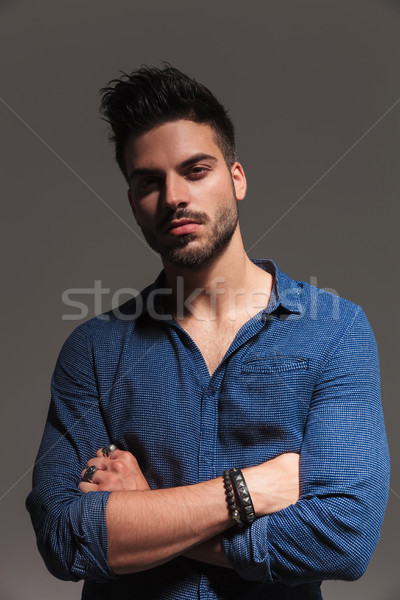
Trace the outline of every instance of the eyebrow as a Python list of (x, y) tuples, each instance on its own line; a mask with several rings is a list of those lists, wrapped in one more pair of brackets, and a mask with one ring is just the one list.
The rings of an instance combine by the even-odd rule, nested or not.
[[(215, 156), (203, 153), (199, 153), (195, 155), (184, 161), (179, 165), (179, 169), (185, 168), (202, 160), (208, 160), (214, 163), (218, 163), (218, 159)], [(162, 175), (162, 170), (155, 168), (147, 168), (137, 168), (133, 169), (129, 176), (129, 181), (131, 181), (136, 177), (140, 176), (153, 175)]]
[(184, 168), (202, 160), (209, 160), (213, 162), (213, 163), (217, 163), (218, 161), (217, 157), (207, 154), (203, 153), (199, 153), (184, 161), (180, 164), (180, 168)]

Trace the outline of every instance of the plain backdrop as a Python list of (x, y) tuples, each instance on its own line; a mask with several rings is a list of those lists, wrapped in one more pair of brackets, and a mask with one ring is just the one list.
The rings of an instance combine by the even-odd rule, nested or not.
[(398, 345), (399, 254), (400, 1), (340, 0), (227, 1), (149, 0), (146, 4), (128, 0), (12, 0), (0, 2), (0, 80), (2, 252), (2, 344), (1, 517), (0, 600), (69, 600), (80, 597), (80, 584), (56, 581), (46, 570), (37, 550), (34, 535), (24, 503), (31, 484), (32, 465), (39, 445), (48, 408), (50, 379), (60, 347), (73, 328), (80, 323), (79, 310), (63, 303), (63, 291), (73, 288), (93, 289), (97, 280), (105, 290), (95, 305), (93, 294), (81, 292), (79, 298), (89, 306), (86, 318), (109, 309), (119, 289), (144, 287), (160, 272), (160, 262), (146, 247), (130, 213), (124, 182), (113, 160), (113, 151), (107, 140), (107, 125), (98, 117), (99, 89), (120, 73), (146, 64), (159, 66), (166, 60), (206, 84), (228, 108), (236, 125), (240, 158), (249, 181), (248, 195), (240, 207), (243, 235), (250, 257), (272, 257), (288, 275), (333, 290), (363, 307), (375, 332), (381, 358), (383, 402), (392, 459), (392, 479), (388, 508), (380, 541), (366, 574), (355, 583), (325, 582), (324, 599), (396, 600), (400, 596), (398, 547), (400, 496), (397, 374), (399, 358)]

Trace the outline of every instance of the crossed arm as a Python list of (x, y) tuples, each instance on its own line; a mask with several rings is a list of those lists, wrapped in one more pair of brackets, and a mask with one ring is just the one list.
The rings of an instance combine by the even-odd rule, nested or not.
[[(34, 486), (26, 502), (37, 534), (38, 546), (50, 571), (62, 580), (94, 579), (107, 582), (116, 573), (140, 571), (167, 561), (180, 554), (227, 566), (227, 557), (241, 578), (248, 581), (282, 582), (289, 585), (324, 579), (357, 579), (365, 569), (378, 539), (388, 492), (389, 478), (389, 460), (380, 397), (378, 360), (373, 336), (363, 313), (359, 312), (354, 324), (327, 358), (313, 392), (301, 446), (300, 495), (298, 500), (298, 463), (295, 467), (294, 481), (282, 470), (287, 454), (260, 465), (243, 470), (258, 517), (250, 526), (236, 531), (228, 512), (222, 478), (186, 487), (149, 491), (137, 468), (132, 482), (102, 488), (101, 473), (108, 471), (102, 466), (95, 475), (93, 487), (78, 488), (79, 470), (101, 445), (110, 442), (110, 433), (106, 428), (99, 405), (98, 391), (87, 344), (87, 324), (77, 329), (61, 353), (52, 384), (52, 402), (34, 474)], [(290, 479), (297, 491), (291, 493), (285, 486)], [(117, 466), (117, 455), (104, 464)]]
[[(150, 490), (134, 456), (129, 452), (116, 450), (108, 457), (104, 457), (100, 449), (95, 458), (88, 461), (87, 465), (97, 467), (91, 483), (82, 481), (79, 486), (82, 492), (111, 491), (106, 510), (106, 519), (108, 543), (108, 562), (115, 574), (125, 574), (145, 570), (164, 563), (181, 554), (185, 556), (220, 566), (231, 567), (221, 544), (220, 534), (231, 527), (234, 523), (229, 513), (222, 477), (194, 485), (166, 489)], [(297, 501), (299, 494), (299, 454), (287, 453), (267, 462), (243, 470), (257, 516), (267, 515), (282, 509)]]

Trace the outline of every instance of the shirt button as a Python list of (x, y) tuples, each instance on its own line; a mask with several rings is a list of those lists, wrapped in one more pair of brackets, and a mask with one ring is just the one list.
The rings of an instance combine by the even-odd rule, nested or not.
[(211, 461), (212, 455), (210, 451), (205, 451), (203, 458), (203, 462), (206, 463), (210, 463)]

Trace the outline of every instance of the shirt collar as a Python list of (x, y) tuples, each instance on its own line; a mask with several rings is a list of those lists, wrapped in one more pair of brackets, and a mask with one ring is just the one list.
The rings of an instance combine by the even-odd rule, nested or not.
[(301, 314), (303, 309), (301, 302), (302, 287), (299, 283), (291, 278), (278, 268), (277, 264), (271, 259), (252, 259), (252, 262), (264, 270), (268, 272), (273, 276), (274, 280), (270, 301), (265, 312), (270, 313), (282, 307), (291, 313)]

